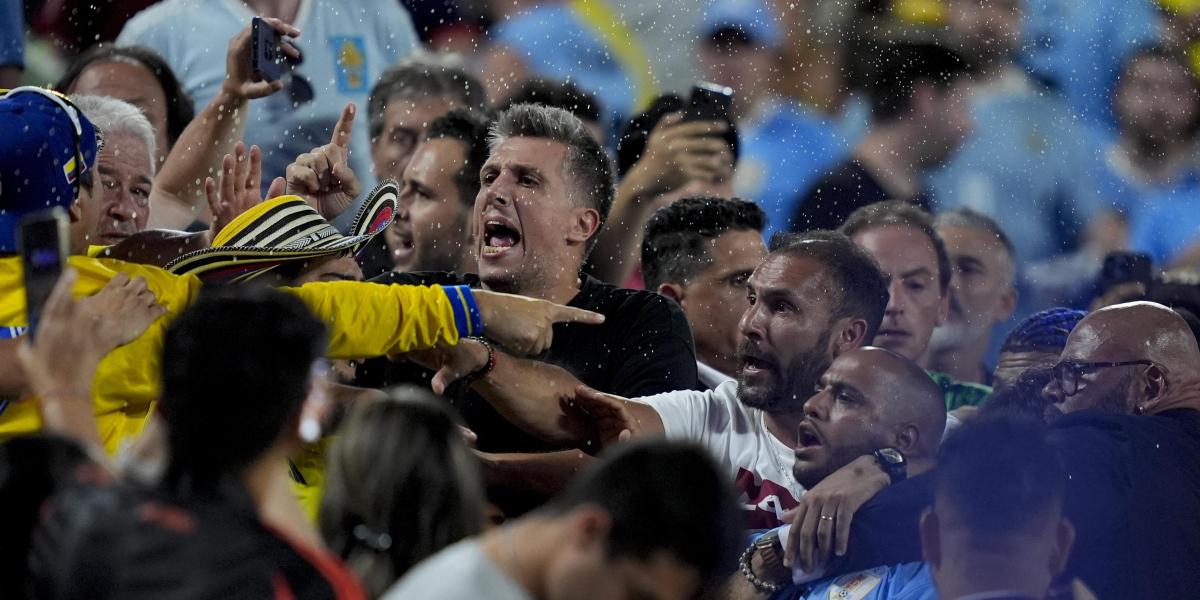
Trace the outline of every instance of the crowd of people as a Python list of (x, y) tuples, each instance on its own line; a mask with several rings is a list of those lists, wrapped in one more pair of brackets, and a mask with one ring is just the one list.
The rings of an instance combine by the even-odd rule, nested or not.
[[(708, 599), (1009, 600), (1192, 598), (1200, 583), (1200, 2), (1181, 0), (706, 0), (702, 2), (345, 0), (119, 0), (103, 3), (1, 1), (0, 152), (0, 509), (0, 598)], [(33, 218), (60, 225), (61, 267), (48, 297), (34, 293), (32, 240), (22, 233)], [(282, 76), (263, 71), (263, 45), (273, 45)]]

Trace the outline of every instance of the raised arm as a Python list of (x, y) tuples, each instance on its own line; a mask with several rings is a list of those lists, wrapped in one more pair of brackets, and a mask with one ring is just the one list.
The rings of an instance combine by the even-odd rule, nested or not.
[(674, 113), (663, 118), (650, 135), (644, 154), (621, 180), (606, 226), (601, 230), (593, 256), (594, 273), (599, 278), (615, 285), (621, 285), (640, 261), (640, 248), (644, 225), (657, 207), (654, 198), (684, 185), (693, 180), (715, 181), (731, 177), (733, 160), (731, 152), (723, 138), (713, 136), (722, 133), (727, 126), (721, 122), (682, 122), (682, 114)]
[[(282, 81), (263, 81), (254, 74), (251, 65), (251, 31), (248, 25), (230, 40), (226, 60), (226, 77), (219, 92), (184, 129), (155, 179), (151, 195), (151, 209), (148, 226), (152, 228), (182, 230), (196, 220), (208, 223), (212, 218), (206, 201), (204, 183), (206, 176), (217, 173), (221, 166), (222, 158), (231, 151), (245, 130), (246, 114), (250, 100), (267, 96), (284, 88)], [(299, 36), (299, 30), (277, 19), (269, 18), (263, 20), (282, 34), (294, 37)], [(286, 41), (281, 45), (285, 54), (297, 58), (300, 52)]]

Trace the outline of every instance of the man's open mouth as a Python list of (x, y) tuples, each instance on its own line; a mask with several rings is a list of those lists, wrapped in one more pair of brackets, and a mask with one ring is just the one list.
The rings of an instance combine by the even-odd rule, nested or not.
[(486, 257), (498, 256), (521, 243), (521, 236), (518, 230), (507, 222), (500, 219), (492, 218), (485, 221), (484, 227), (482, 255)]
[(797, 448), (800, 449), (818, 447), (823, 445), (820, 437), (815, 428), (811, 423), (805, 421), (800, 424), (798, 429)]

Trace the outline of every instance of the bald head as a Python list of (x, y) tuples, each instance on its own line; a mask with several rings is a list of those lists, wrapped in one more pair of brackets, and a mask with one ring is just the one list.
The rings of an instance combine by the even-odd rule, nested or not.
[(885, 422), (895, 427), (911, 424), (916, 425), (920, 435), (917, 451), (912, 453), (917, 458), (932, 458), (936, 453), (945, 429), (946, 419), (946, 409), (944, 396), (941, 390), (925, 371), (912, 361), (892, 351), (874, 346), (851, 351), (860, 353), (861, 359), (867, 361), (885, 385), (882, 408)]
[(1177, 313), (1162, 305), (1149, 302), (1134, 302), (1107, 307), (1087, 315), (1069, 335), (1061, 356), (1062, 362), (1077, 364), (1077, 382), (1052, 381), (1045, 390), (1051, 414), (1090, 410), (1124, 413), (1152, 413), (1185, 406), (1200, 409), (1200, 348), (1186, 321)]
[(1162, 365), (1173, 371), (1193, 371), (1200, 367), (1200, 348), (1186, 321), (1177, 313), (1168, 307), (1150, 302), (1132, 302), (1107, 307), (1093, 312), (1080, 321), (1068, 338), (1062, 358), (1084, 362), (1112, 362), (1134, 360), (1148, 360)]
[(911, 361), (891, 351), (874, 347), (852, 349), (839, 355), (822, 376), (816, 392), (804, 405), (805, 420), (800, 425), (794, 473), (800, 485), (811, 487), (833, 472), (861, 456), (883, 447), (895, 447), (910, 458), (931, 458), (935, 456), (945, 427), (946, 411), (942, 393), (926, 373)]

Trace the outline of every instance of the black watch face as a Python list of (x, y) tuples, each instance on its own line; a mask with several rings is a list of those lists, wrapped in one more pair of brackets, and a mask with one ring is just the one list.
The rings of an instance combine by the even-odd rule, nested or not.
[(904, 462), (904, 457), (900, 452), (892, 448), (885, 448), (878, 450), (878, 455), (889, 463), (896, 464), (900, 464)]

